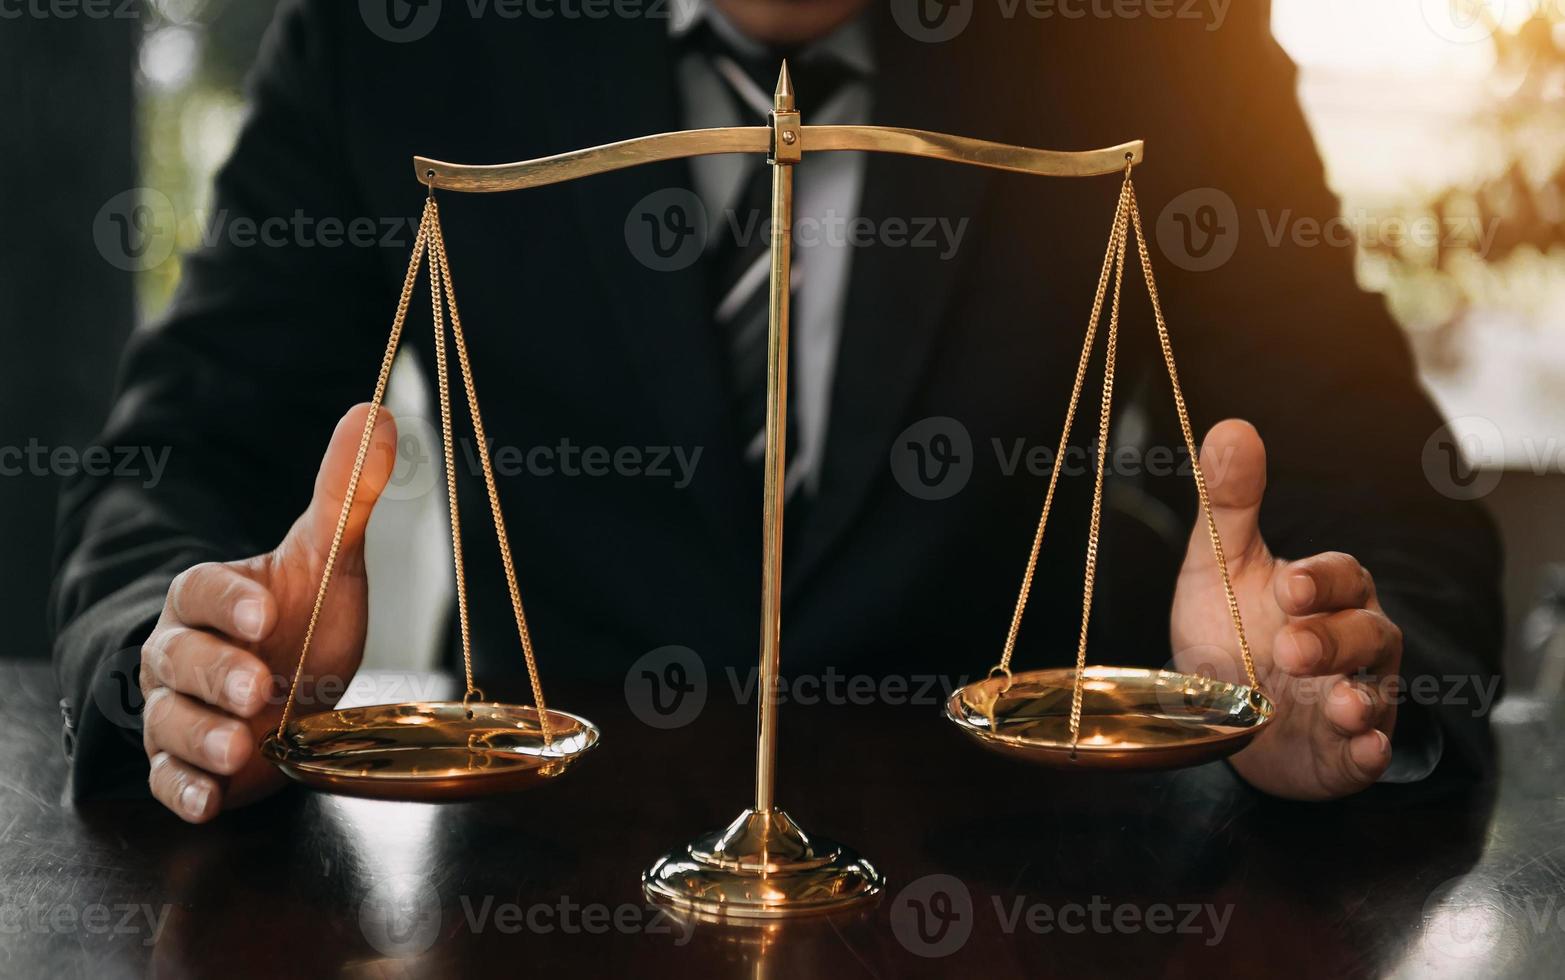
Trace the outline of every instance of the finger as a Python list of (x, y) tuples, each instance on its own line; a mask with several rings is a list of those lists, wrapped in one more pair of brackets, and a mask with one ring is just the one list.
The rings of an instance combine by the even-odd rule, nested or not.
[(177, 759), (213, 773), (228, 775), (238, 771), (248, 760), (253, 749), (249, 730), (244, 724), (183, 694), (176, 693), (166, 688), (157, 688), (148, 695), (143, 708), (144, 736), (150, 750), (167, 752)]
[(1290, 563), (1285, 573), (1276, 577), (1274, 589), (1277, 600), (1284, 612), (1296, 616), (1364, 607), (1376, 596), (1373, 578), (1357, 559), (1339, 552), (1327, 552)]
[(1382, 612), (1366, 609), (1351, 609), (1339, 612), (1322, 614), (1294, 622), (1280, 631), (1274, 647), (1274, 663), (1288, 673), (1299, 677), (1357, 673), (1361, 671), (1376, 672), (1377, 668), (1401, 655), (1401, 632)]
[[(1243, 420), (1231, 419), (1219, 423), (1208, 432), (1200, 453), (1200, 465), (1208, 490), (1208, 499), (1226, 557), (1237, 564), (1263, 557), (1268, 553), (1259, 528), (1259, 513), (1266, 486), (1266, 457), (1264, 444), (1253, 426)], [(1198, 514), (1187, 551), (1185, 566), (1187, 570), (1216, 566), (1205, 516)]]
[(153, 796), (187, 822), (200, 823), (211, 819), (220, 810), (220, 792), (215, 780), (209, 775), (174, 759), (166, 752), (159, 752), (152, 756), (148, 780)]
[[(304, 538), (300, 542), (322, 559), (328, 554), (349, 487), (371, 406), (360, 404), (349, 410), (339, 422), (332, 436), (318, 472), (311, 503), (295, 529)], [(390, 412), (383, 407), (376, 413), (373, 433), (365, 455), (363, 468), (354, 492), (353, 504), (340, 546), (350, 560), (362, 546), (364, 532), (375, 503), (391, 476), (395, 465), (397, 439), (395, 422)]]
[(181, 625), (209, 628), (240, 640), (259, 641), (267, 636), (276, 620), (275, 602), (265, 587), (229, 565), (213, 562), (194, 566), (179, 574), (170, 585), (167, 602), (169, 611)]
[(1391, 761), (1392, 752), (1389, 736), (1377, 729), (1338, 742), (1339, 764), (1344, 775), (1359, 786), (1366, 786), (1374, 783), (1384, 774)]
[(212, 633), (187, 627), (175, 627), (157, 631), (142, 649), (143, 676), (146, 687), (162, 686), (189, 695), (240, 717), (252, 717), (263, 707), (272, 682), (271, 672), (256, 656), (225, 641)]
[(1339, 737), (1351, 738), (1373, 730), (1380, 710), (1375, 697), (1362, 686), (1344, 678), (1332, 686), (1326, 697), (1323, 714), (1332, 731)]

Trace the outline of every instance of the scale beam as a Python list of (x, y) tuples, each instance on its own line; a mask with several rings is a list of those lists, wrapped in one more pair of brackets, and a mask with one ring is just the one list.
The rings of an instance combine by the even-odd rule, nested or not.
[[(417, 179), (430, 187), (463, 192), (501, 192), (548, 185), (655, 162), (722, 153), (770, 153), (773, 148), (773, 126), (756, 126), (691, 130), (642, 137), (525, 161), (492, 165), (459, 165), (420, 156), (414, 158)], [(1085, 151), (1051, 151), (902, 127), (846, 125), (799, 126), (798, 153), (841, 151), (881, 152), (928, 158), (1018, 173), (1052, 177), (1082, 177), (1106, 175), (1121, 172), (1127, 164), (1141, 164), (1145, 145), (1139, 140), (1101, 149)]]

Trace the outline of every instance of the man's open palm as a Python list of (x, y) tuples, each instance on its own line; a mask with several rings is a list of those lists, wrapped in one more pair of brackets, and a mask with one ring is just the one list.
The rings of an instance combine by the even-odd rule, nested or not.
[[(1401, 632), (1380, 609), (1371, 575), (1352, 556), (1329, 552), (1289, 562), (1273, 556), (1259, 532), (1259, 513), (1266, 485), (1266, 454), (1257, 431), (1247, 423), (1231, 419), (1212, 428), (1201, 451), (1202, 465), (1260, 684), (1277, 704), (1277, 718), (1250, 746), (1231, 759), (1236, 770), (1253, 786), (1275, 795), (1299, 799), (1335, 798), (1361, 790), (1376, 781), (1389, 765), (1396, 710), (1394, 685), (1402, 654)], [(1198, 516), (1177, 585), (1170, 625), (1176, 669), (1243, 682), (1242, 660), (1204, 520)]]
[[(149, 780), (153, 795), (186, 821), (200, 822), (275, 790), (283, 777), (258, 754), (259, 739), (280, 720), (286, 688), (279, 692), (276, 679), (291, 681), (349, 481), (369, 406), (359, 404), (340, 420), (322, 462), (311, 503), (274, 550), (245, 560), (199, 564), (175, 578), (159, 622), (142, 649), (143, 741), (151, 763)], [(318, 625), (300, 694), (306, 710), (320, 710), (322, 698), (339, 695), (360, 664), (367, 625), (367, 591), (363, 547), (369, 515), (395, 464), (396, 428), (390, 414), (381, 410)], [(317, 680), (333, 680), (317, 695)]]

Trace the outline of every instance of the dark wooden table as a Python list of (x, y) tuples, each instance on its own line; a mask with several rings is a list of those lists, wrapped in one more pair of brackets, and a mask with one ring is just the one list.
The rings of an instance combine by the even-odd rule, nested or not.
[(1565, 964), (1565, 714), (1558, 705), (1512, 698), (1496, 712), (1502, 775), (1488, 786), (1378, 790), (1342, 804), (1288, 805), (1253, 794), (1222, 764), (1164, 775), (1092, 777), (1021, 768), (973, 749), (928, 705), (783, 706), (780, 801), (807, 828), (853, 843), (889, 875), (885, 900), (864, 915), (763, 930), (680, 923), (642, 903), (638, 872), (661, 851), (732, 818), (749, 798), (752, 712), (717, 687), (694, 723), (666, 731), (643, 725), (617, 690), (567, 704), (603, 726), (603, 746), (561, 781), (519, 796), (448, 806), (370, 802), (292, 791), (203, 827), (188, 827), (146, 800), (119, 800), (74, 807), (65, 802), (57, 697), (47, 666), (0, 664), (0, 977), (156, 977), (689, 975), (862, 976), (1559, 976)]

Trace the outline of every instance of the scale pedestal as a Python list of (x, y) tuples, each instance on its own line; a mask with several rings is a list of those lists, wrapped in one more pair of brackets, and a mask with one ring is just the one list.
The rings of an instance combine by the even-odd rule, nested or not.
[(792, 915), (838, 912), (875, 899), (883, 889), (884, 878), (869, 862), (842, 845), (806, 834), (785, 811), (775, 808), (766, 812), (748, 809), (724, 829), (702, 837), (658, 859), (642, 876), (646, 896), (699, 919), (722, 920), (771, 919)]

